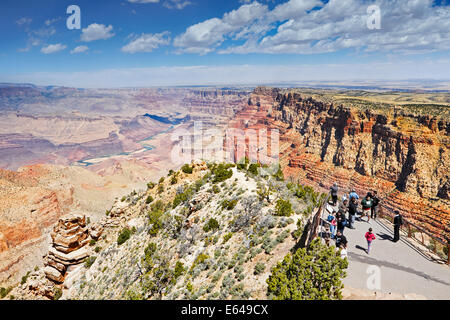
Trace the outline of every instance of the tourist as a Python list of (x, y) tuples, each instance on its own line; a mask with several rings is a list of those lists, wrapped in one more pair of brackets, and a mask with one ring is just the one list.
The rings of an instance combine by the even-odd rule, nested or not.
[(347, 248), (347, 240), (345, 236), (340, 232), (338, 230), (336, 237), (336, 247), (340, 247), (341, 245), (345, 248)]
[(394, 213), (395, 213), (394, 220), (394, 237), (393, 241), (396, 242), (400, 239), (400, 229), (403, 224), (403, 220), (402, 216), (398, 210), (395, 210)]
[(349, 216), (349, 228), (354, 229), (354, 224), (358, 206), (358, 204), (355, 197), (352, 197), (348, 208)]
[(331, 233), (330, 230), (330, 225), (327, 224), (325, 227), (325, 231), (323, 233), (323, 237), (327, 246), (329, 246), (330, 242)]
[(336, 215), (337, 226), (337, 230), (342, 234), (344, 233), (344, 229), (346, 225), (346, 217), (343, 211), (341, 210), (339, 210)]
[(351, 189), (351, 192), (349, 194), (349, 199), (351, 200), (352, 198), (356, 198), (357, 201), (359, 199), (359, 195), (356, 193), (354, 189)]
[(368, 232), (366, 232), (365, 237), (367, 241), (367, 251), (366, 249), (367, 254), (369, 254), (372, 241), (376, 239), (375, 235), (372, 232), (372, 228), (369, 228)]
[(332, 240), (333, 239), (335, 238), (335, 234), (337, 223), (336, 218), (335, 220), (335, 215), (336, 211), (332, 211), (334, 212), (328, 216), (327, 221), (329, 222), (329, 226), (331, 235)]
[(367, 222), (370, 223), (370, 215), (372, 204), (373, 204), (372, 199), (372, 195), (369, 191), (366, 196), (361, 202), (362, 208), (362, 214), (361, 218), (365, 216), (367, 216)]
[(348, 254), (346, 248), (342, 245), (338, 248), (340, 248), (340, 253), (341, 259), (344, 259), (348, 257)]
[(371, 210), (371, 217), (372, 219), (376, 219), (377, 215), (377, 207), (380, 201), (380, 200), (377, 195), (377, 190), (373, 191), (373, 195), (372, 199), (373, 199)]
[(336, 206), (338, 198), (338, 186), (336, 182), (335, 182), (331, 188), (330, 187), (330, 191), (332, 198), (333, 206)]
[(339, 206), (339, 210), (343, 212), (344, 214), (345, 216), (348, 210), (348, 200), (346, 199), (345, 198)]

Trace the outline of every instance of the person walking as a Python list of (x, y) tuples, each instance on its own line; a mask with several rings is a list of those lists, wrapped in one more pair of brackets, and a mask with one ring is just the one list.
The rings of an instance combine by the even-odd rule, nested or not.
[(353, 197), (352, 199), (351, 197), (350, 203), (348, 208), (349, 218), (349, 228), (354, 229), (354, 224), (358, 206), (358, 204), (356, 200), (357, 199)]
[(335, 233), (337, 225), (337, 222), (335, 216), (335, 211), (334, 211), (328, 216), (327, 221), (329, 222), (330, 234), (331, 238), (334, 239), (335, 237)]
[(372, 232), (372, 228), (369, 228), (368, 232), (366, 232), (365, 237), (367, 241), (367, 251), (366, 249), (367, 254), (369, 254), (372, 241), (376, 239), (375, 235)]
[(367, 216), (367, 222), (370, 223), (370, 215), (372, 204), (373, 204), (372, 199), (372, 195), (369, 191), (366, 196), (361, 202), (362, 208), (362, 214), (361, 218), (365, 216)]
[(336, 182), (335, 182), (331, 188), (330, 187), (330, 191), (332, 198), (333, 206), (336, 206), (338, 199), (338, 186)]
[(399, 211), (395, 209), (394, 214), (395, 212), (394, 221), (394, 237), (393, 241), (396, 242), (400, 240), (400, 229), (403, 224), (403, 218)]
[(345, 216), (348, 210), (348, 201), (349, 200), (345, 199), (340, 203), (339, 207), (339, 211), (342, 211)]
[(372, 219), (376, 219), (377, 217), (377, 207), (380, 201), (380, 200), (377, 195), (377, 190), (373, 191), (372, 203), (371, 212), (371, 217)]

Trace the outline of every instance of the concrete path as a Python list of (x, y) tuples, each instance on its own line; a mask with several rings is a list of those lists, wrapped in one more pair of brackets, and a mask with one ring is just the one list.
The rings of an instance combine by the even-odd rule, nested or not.
[[(355, 229), (345, 228), (344, 233), (348, 241), (348, 251), (349, 267), (347, 271), (347, 276), (344, 280), (344, 285), (351, 288), (379, 291), (386, 293), (409, 294), (416, 294), (424, 296), (428, 299), (450, 299), (450, 267), (431, 261), (403, 238), (395, 244), (392, 240), (393, 231), (386, 221), (380, 222), (372, 219), (370, 224), (366, 222), (367, 218), (362, 221), (355, 221)], [(366, 254), (367, 242), (364, 236), (370, 226), (377, 239), (372, 242), (370, 254)], [(380, 287), (376, 288), (377, 283), (376, 278), (378, 272)]]

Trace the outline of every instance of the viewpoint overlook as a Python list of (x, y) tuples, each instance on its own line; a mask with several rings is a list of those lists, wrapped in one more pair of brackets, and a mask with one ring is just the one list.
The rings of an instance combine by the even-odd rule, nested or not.
[[(290, 257), (317, 263), (314, 253), (327, 258), (343, 270), (327, 293), (332, 298), (357, 299), (449, 299), (448, 245), (450, 238), (450, 95), (445, 92), (257, 87), (198, 87), (115, 89), (84, 89), (5, 84), (0, 86), (0, 284), (3, 298), (34, 299), (212, 299), (323, 298), (322, 292), (315, 293), (299, 290), (296, 296), (283, 296), (276, 283)], [(362, 198), (369, 192), (377, 191), (380, 200), (378, 218), (370, 223), (358, 220), (354, 229), (346, 228), (348, 258), (340, 259), (334, 244), (327, 246), (322, 237), (327, 225), (327, 216), (335, 209), (330, 202), (329, 191), (334, 182), (338, 188), (339, 201), (353, 190)], [(399, 243), (392, 242), (392, 219), (398, 210), (405, 221)], [(380, 288), (367, 288), (367, 271), (370, 266), (382, 268)], [(371, 226), (377, 239), (369, 256), (365, 251), (365, 233)]]

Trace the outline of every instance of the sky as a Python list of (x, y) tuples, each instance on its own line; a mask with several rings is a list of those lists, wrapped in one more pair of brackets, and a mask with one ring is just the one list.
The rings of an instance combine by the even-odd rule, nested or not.
[[(314, 81), (431, 79), (450, 80), (450, 0), (200, 0), (1, 0), (0, 5), (0, 82), (27, 83), (81, 87), (113, 87), (234, 84), (259, 84), (315, 80)], [(80, 25), (78, 29), (76, 11), (68, 10), (73, 4), (79, 8)]]

